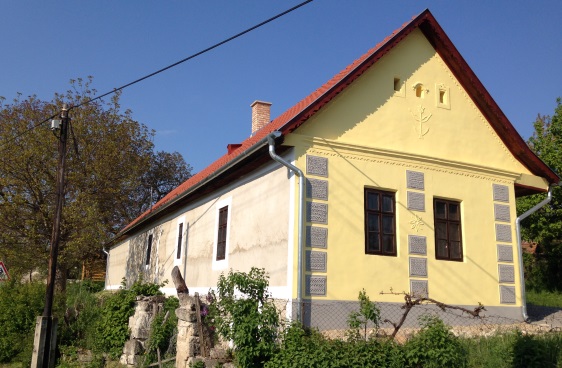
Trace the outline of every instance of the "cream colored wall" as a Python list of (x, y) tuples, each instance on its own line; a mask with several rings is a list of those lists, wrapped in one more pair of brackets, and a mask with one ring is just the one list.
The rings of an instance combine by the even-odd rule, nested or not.
[[(125, 253), (121, 249), (127, 248), (127, 277), (133, 281), (142, 275), (143, 279), (160, 283), (167, 280), (166, 292), (171, 294), (175, 293), (170, 275), (172, 268), (179, 262), (175, 262), (178, 227), (178, 219), (184, 219), (184, 229), (183, 246), (187, 245), (187, 260), (185, 278), (187, 286), (192, 291), (206, 292), (215, 285), (221, 273), (226, 273), (231, 269), (238, 271), (249, 271), (252, 266), (266, 269), (270, 277), (270, 285), (276, 293), (283, 297), (288, 294), (287, 279), (289, 212), (289, 181), (287, 170), (272, 162), (263, 168), (231, 184), (219, 193), (191, 204), (183, 210), (172, 214), (147, 231), (131, 237), (127, 242), (114, 247), (111, 251), (111, 258), (114, 252)], [(212, 262), (217, 232), (217, 212), (226, 202), (229, 206), (229, 236), (227, 248), (227, 262), (223, 263)], [(147, 234), (152, 231), (154, 236), (150, 267), (144, 267)], [(110, 273), (126, 273), (123, 269), (124, 262), (110, 262)], [(184, 274), (184, 258), (178, 266)], [(112, 271), (118, 267), (120, 271)]]
[(106, 289), (117, 289), (120, 287), (122, 279), (125, 277), (125, 273), (127, 261), (127, 257), (129, 248), (129, 242), (127, 241), (110, 249), (110, 253), (109, 262), (107, 269), (106, 278)]
[[(401, 296), (379, 295), (381, 291), (410, 291), (408, 235), (419, 235), (427, 237), (427, 278), (430, 297), (445, 302), (470, 305), (480, 302), (487, 306), (500, 306), (496, 238), (492, 184), (506, 185), (509, 189), (512, 240), (516, 239), (513, 222), (516, 217), (513, 188), (514, 182), (524, 177), (545, 188), (544, 181), (535, 177), (513, 157), (423, 35), (417, 30), (306, 123), (285, 139), (286, 143), (296, 145), (297, 166), (306, 169), (306, 155), (328, 158), (328, 225), (317, 225), (328, 228), (327, 272), (313, 272), (308, 274), (326, 276), (327, 284), (325, 299), (354, 300), (363, 287), (375, 301), (402, 302)], [(364, 254), (364, 187), (380, 188), (396, 192), (397, 230), (397, 258)], [(461, 201), (464, 260), (460, 262), (436, 260), (433, 224), (433, 197)], [(406, 170), (425, 173), (425, 211), (414, 211), (407, 208)], [(506, 285), (515, 287), (517, 302), (520, 306), (517, 259), (513, 241), (515, 282)], [(422, 82), (426, 89), (424, 98), (415, 97), (414, 85)], [(439, 88), (447, 92), (444, 105), (438, 102)], [(394, 78), (399, 78), (403, 85), (400, 91), (394, 92)]]

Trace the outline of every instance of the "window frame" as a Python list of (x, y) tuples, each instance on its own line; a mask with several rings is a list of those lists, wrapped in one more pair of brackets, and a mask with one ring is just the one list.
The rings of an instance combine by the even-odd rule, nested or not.
[[(398, 253), (397, 251), (396, 212), (396, 192), (372, 188), (364, 188), (364, 229), (365, 235), (364, 246), (365, 254), (370, 255), (376, 255), (397, 257)], [(369, 230), (369, 215), (378, 215), (378, 232)], [(384, 250), (384, 235), (392, 235), (392, 252), (388, 252)], [(377, 209), (369, 208), (369, 194), (378, 194), (378, 200)], [(392, 207), (391, 212), (385, 211), (383, 208), (383, 197), (390, 197), (392, 200)], [(378, 233), (377, 239), (380, 249), (379, 251), (370, 249), (369, 245), (373, 235)], [(392, 228), (390, 233), (385, 233), (383, 222), (383, 218), (392, 218)]]
[(145, 260), (144, 264), (147, 269), (150, 265), (152, 249), (153, 241), (153, 235), (154, 234), (150, 233), (147, 238), (147, 244), (145, 256)]
[[(435, 247), (435, 259), (440, 260), (458, 262), (463, 262), (464, 260), (462, 226), (461, 201), (441, 198), (433, 198), (433, 207)], [(446, 211), (445, 218), (437, 218), (437, 203), (439, 202), (446, 204)], [(440, 240), (445, 240), (446, 242), (447, 256), (440, 256), (439, 245)], [(458, 242), (458, 253), (460, 254), (460, 258), (453, 258), (451, 250), (452, 249), (451, 242)], [(458, 208), (458, 219), (450, 218), (450, 205), (456, 205)], [(451, 225), (456, 225), (458, 229), (458, 240), (451, 239)], [(438, 233), (438, 224), (445, 224), (446, 238), (441, 237)]]
[(226, 246), (227, 240), (229, 209), (228, 204), (218, 210), (217, 235), (216, 250), (215, 261), (219, 262), (226, 260)]
[[(232, 219), (232, 197), (228, 197), (218, 201), (215, 205), (215, 216), (214, 241), (212, 255), (212, 270), (223, 270), (228, 267), (230, 234)], [(220, 239), (221, 234), (220, 233), (220, 211), (226, 207), (226, 225), (222, 224), (224, 230), (223, 235), (225, 237), (224, 242)], [(224, 246), (224, 259), (218, 259), (219, 253), (219, 246)]]
[(174, 264), (178, 265), (181, 264), (182, 257), (184, 253), (183, 244), (186, 240), (187, 231), (186, 232), (187, 227), (186, 224), (185, 219), (186, 218), (182, 217), (177, 220), (176, 244), (174, 260)]

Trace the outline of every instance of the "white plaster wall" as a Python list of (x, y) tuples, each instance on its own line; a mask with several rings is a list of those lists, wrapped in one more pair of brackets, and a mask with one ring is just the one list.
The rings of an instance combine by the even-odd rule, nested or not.
[[(119, 284), (122, 277), (136, 278), (141, 277), (146, 281), (162, 283), (169, 281), (163, 290), (168, 294), (176, 294), (170, 275), (172, 269), (176, 264), (180, 269), (191, 291), (206, 292), (216, 285), (219, 275), (232, 269), (236, 271), (249, 271), (252, 266), (265, 268), (270, 278), (271, 289), (279, 296), (290, 295), (287, 287), (288, 271), (289, 222), (295, 218), (289, 214), (291, 181), (287, 169), (272, 161), (256, 171), (243, 177), (210, 196), (189, 205), (154, 224), (151, 228), (133, 235), (125, 242), (117, 245), (110, 250), (110, 262), (109, 271), (112, 282), (119, 276)], [(229, 206), (229, 233), (226, 262), (213, 262), (213, 250), (216, 245), (218, 209), (226, 204)], [(183, 221), (184, 227), (182, 242), (182, 260), (176, 261), (178, 221)], [(144, 266), (147, 235), (151, 230), (154, 234), (150, 266)], [(129, 278), (128, 283), (136, 281)]]

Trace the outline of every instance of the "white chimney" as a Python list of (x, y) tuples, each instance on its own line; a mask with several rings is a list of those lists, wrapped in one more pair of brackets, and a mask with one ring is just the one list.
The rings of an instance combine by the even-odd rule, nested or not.
[(252, 136), (259, 130), (270, 122), (270, 108), (272, 104), (268, 102), (259, 101), (255, 100), (251, 105), (252, 109)]

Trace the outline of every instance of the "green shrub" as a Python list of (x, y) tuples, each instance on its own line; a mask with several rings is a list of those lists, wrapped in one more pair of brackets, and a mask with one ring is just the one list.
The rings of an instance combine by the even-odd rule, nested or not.
[(434, 316), (424, 316), (419, 320), (423, 327), (419, 332), (405, 343), (404, 350), (407, 367), (422, 367), (426, 368), (451, 367), (465, 367), (467, 356), (466, 351), (460, 340), (451, 333), (446, 325), (438, 318)]
[(404, 358), (400, 346), (389, 340), (357, 340), (353, 341), (329, 340), (316, 330), (303, 329), (300, 325), (296, 324), (289, 327), (283, 336), (283, 340), (280, 350), (265, 364), (265, 368), (278, 368), (285, 367), (294, 368), (301, 367), (314, 368), (375, 367), (400, 368), (404, 367)]
[(141, 295), (145, 296), (162, 295), (160, 288), (164, 284), (145, 283), (141, 280), (134, 283), (130, 289), (121, 288), (115, 293), (102, 300), (100, 315), (95, 326), (95, 335), (94, 346), (97, 351), (104, 352), (113, 358), (117, 358), (122, 352), (123, 347), (129, 336), (128, 319), (134, 312), (134, 307), (137, 296)]
[(58, 338), (60, 346), (69, 346), (86, 348), (91, 349), (94, 345), (93, 339), (95, 332), (95, 326), (96, 322), (100, 317), (100, 300), (96, 293), (100, 291), (99, 286), (89, 280), (83, 280), (85, 281), (69, 283), (66, 292), (66, 309), (59, 318)]
[[(146, 363), (156, 361), (157, 354), (156, 352), (159, 348), (161, 352), (165, 352), (169, 350), (170, 346), (170, 341), (172, 337), (177, 329), (177, 324), (178, 320), (175, 311), (179, 306), (179, 300), (173, 296), (165, 300), (163, 310), (158, 313), (153, 320), (150, 329), (150, 336), (147, 345), (147, 353), (145, 361)], [(165, 321), (164, 319), (168, 313), (168, 316)]]
[(375, 328), (375, 337), (380, 323), (380, 310), (374, 302), (371, 302), (364, 289), (359, 292), (358, 301), (359, 299), (359, 311), (353, 312), (348, 316), (348, 325), (350, 329), (346, 332), (349, 340), (357, 340), (361, 338), (368, 340), (367, 330), (370, 324)]
[(211, 300), (215, 300), (210, 306), (210, 319), (216, 328), (219, 335), (228, 340), (234, 341), (234, 356), (238, 367), (261, 367), (275, 353), (276, 345), (277, 331), (279, 324), (279, 316), (267, 290), (269, 283), (265, 270), (252, 267), (249, 273), (229, 271), (228, 276), (220, 275), (217, 285), (218, 298), (211, 291)]
[(0, 362), (22, 363), (25, 366), (30, 366), (36, 318), (42, 314), (45, 300), (45, 284), (37, 282), (29, 283), (22, 283), (12, 280), (0, 284)]

